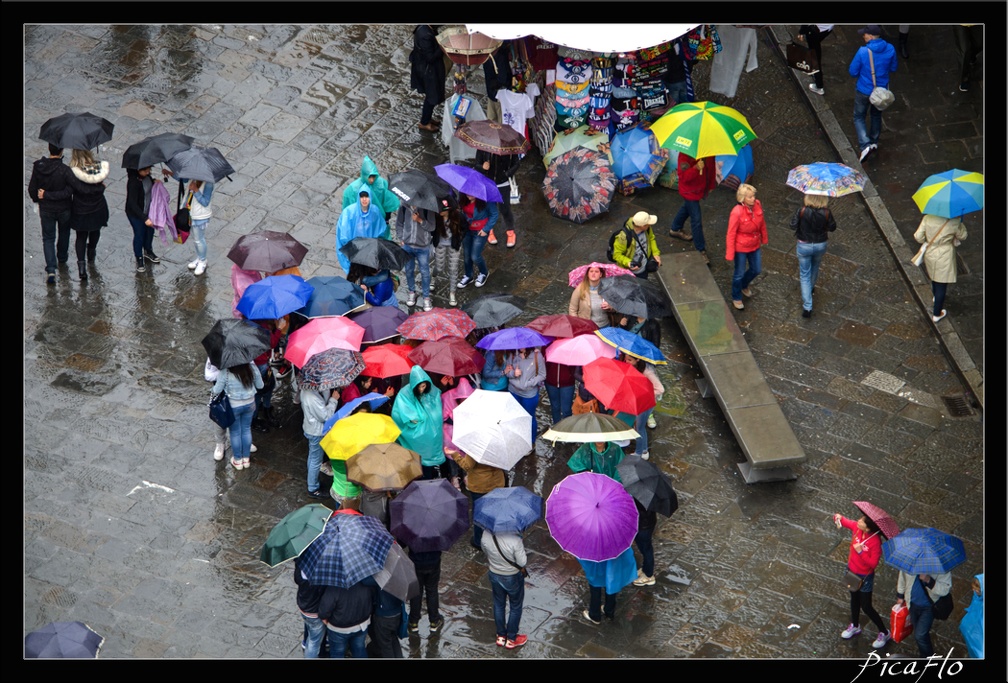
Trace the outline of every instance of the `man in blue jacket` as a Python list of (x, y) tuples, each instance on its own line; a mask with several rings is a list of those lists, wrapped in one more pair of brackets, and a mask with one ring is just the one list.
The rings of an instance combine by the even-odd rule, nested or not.
[[(860, 149), (860, 161), (862, 162), (879, 147), (877, 143), (881, 129), (881, 111), (869, 103), (869, 96), (875, 86), (889, 88), (889, 74), (896, 71), (897, 65), (896, 49), (881, 37), (882, 31), (880, 25), (869, 25), (857, 30), (863, 37), (866, 45), (858, 49), (849, 67), (849, 74), (856, 79), (853, 119)], [(870, 113), (870, 130), (866, 130), (865, 115)], [(872, 71), (872, 60), (874, 64), (874, 85)]]

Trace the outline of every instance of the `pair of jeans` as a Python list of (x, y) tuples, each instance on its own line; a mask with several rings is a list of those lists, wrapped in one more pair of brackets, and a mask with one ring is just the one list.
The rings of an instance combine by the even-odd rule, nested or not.
[(256, 365), (263, 380), (264, 384), (263, 388), (256, 391), (255, 397), (256, 413), (260, 408), (271, 409), (271, 399), (275, 386), (275, 382), (269, 382), (267, 372), (271, 369), (268, 361), (265, 363)]
[(588, 611), (591, 618), (596, 621), (600, 621), (603, 612), (607, 618), (613, 619), (614, 615), (616, 599), (616, 594), (605, 593), (604, 609), (602, 603), (603, 587), (589, 586), (590, 594), (590, 598)]
[(750, 283), (761, 273), (761, 248), (751, 252), (735, 252), (734, 265), (734, 270), (732, 282), (732, 300), (737, 301), (742, 299), (742, 290), (748, 288)]
[(634, 454), (640, 456), (648, 451), (648, 437), (647, 420), (653, 411), (653, 407), (643, 412), (636, 416), (635, 421), (634, 428), (640, 435), (635, 441), (635, 447)]
[(404, 272), (408, 292), (416, 292), (415, 279), (415, 270), (417, 265), (419, 265), (421, 281), (421, 292), (423, 298), (430, 298), (430, 283), (431, 279), (430, 270), (430, 246), (416, 247), (409, 245), (403, 245), (403, 249), (412, 257), (406, 263), (404, 267)]
[(345, 652), (349, 645), (351, 656), (355, 659), (363, 659), (368, 657), (366, 649), (366, 640), (367, 630), (363, 629), (349, 633), (341, 633), (328, 628), (327, 636), (329, 644), (329, 654), (330, 658), (345, 658)]
[(304, 658), (318, 658), (319, 656), (323, 638), (326, 633), (326, 626), (318, 616), (309, 616), (302, 613), (302, 617), (304, 621), (306, 634), (304, 653)]
[(572, 406), (574, 394), (574, 385), (562, 387), (558, 387), (547, 384), (545, 386), (551, 409), (552, 421), (554, 425), (562, 419), (572, 415)]
[(827, 242), (814, 243), (798, 241), (796, 249), (796, 254), (798, 259), (800, 283), (803, 309), (811, 312), (813, 307), (812, 290), (815, 286), (818, 276), (820, 263), (826, 251)]
[(324, 453), (320, 443), (323, 435), (311, 435), (304, 433), (308, 443), (307, 472), (307, 484), (309, 492), (313, 492), (319, 489), (319, 468), (323, 461)]
[(463, 256), (464, 274), (466, 278), (473, 279), (473, 266), (475, 265), (481, 275), (487, 276), (488, 272), (487, 266), (483, 255), (483, 251), (487, 243), (488, 236), (484, 235), (480, 236), (479, 231), (469, 230), (463, 239)]
[(909, 607), (909, 617), (913, 626), (913, 634), (919, 650), (919, 655), (925, 658), (934, 654), (933, 646), (930, 635), (930, 631), (934, 620), (934, 613), (931, 605), (926, 603), (922, 605), (911, 603)]
[(252, 440), (251, 428), (252, 418), (255, 411), (255, 402), (250, 402), (246, 404), (238, 405), (231, 404), (235, 419), (234, 423), (230, 426), (229, 431), (233, 460), (249, 459)]
[(673, 220), (672, 227), (672, 231), (680, 231), (684, 228), (686, 220), (689, 218), (694, 246), (697, 251), (704, 252), (706, 248), (702, 225), (702, 218), (700, 204), (699, 200), (684, 200), (684, 204), (679, 210)]
[(133, 231), (133, 249), (135, 258), (142, 258), (144, 250), (153, 253), (153, 248), (154, 230), (153, 226), (146, 225), (145, 220), (128, 215), (127, 216)]
[(941, 312), (944, 306), (944, 302), (947, 293), (948, 283), (938, 282), (932, 281), (932, 289), (934, 300), (932, 316), (941, 316)]
[(422, 602), (425, 595), (428, 618), (432, 623), (442, 618), (439, 611), (439, 584), (441, 572), (441, 566), (439, 562), (433, 565), (416, 565), (415, 570), (420, 588), (420, 592), (410, 600), (408, 621), (412, 623), (418, 623), (422, 612)]
[[(881, 111), (871, 104), (868, 95), (855, 91), (854, 102), (853, 121), (860, 150), (862, 151), (871, 144), (878, 144), (881, 128)], [(866, 129), (866, 114), (870, 119), (870, 129)]]
[(192, 239), (195, 245), (196, 253), (197, 258), (206, 262), (207, 252), (207, 244), (205, 236), (205, 230), (209, 220), (208, 218), (203, 220), (192, 220), (191, 224), (190, 239)]
[(653, 528), (638, 530), (636, 535), (634, 541), (642, 556), (642, 572), (649, 577), (654, 576)]
[(95, 259), (96, 247), (100, 237), (100, 230), (93, 230), (89, 231), (77, 231), (75, 242), (75, 250), (78, 262), (82, 262), (86, 259), (92, 261)]
[(56, 271), (58, 263), (65, 263), (68, 259), (71, 210), (68, 209), (59, 213), (39, 212), (46, 272), (53, 275)]
[[(488, 577), (491, 585), (493, 597), (493, 611), (497, 636), (504, 636), (509, 640), (514, 640), (518, 634), (523, 609), (524, 593), (524, 578), (520, 572), (509, 575), (503, 575), (488, 571)], [(506, 601), (510, 606), (510, 613), (505, 622), (505, 605)]]
[(538, 426), (536, 416), (536, 411), (539, 401), (539, 392), (531, 397), (522, 397), (513, 392), (510, 392), (517, 401), (532, 417), (531, 426), (531, 441), (533, 448), (536, 441), (537, 431)]

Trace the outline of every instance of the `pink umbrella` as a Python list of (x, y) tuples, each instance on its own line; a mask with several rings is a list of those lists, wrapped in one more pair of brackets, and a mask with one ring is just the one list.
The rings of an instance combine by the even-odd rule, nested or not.
[(582, 334), (571, 338), (557, 339), (546, 348), (545, 359), (549, 362), (572, 366), (583, 366), (599, 358), (615, 358), (618, 352), (615, 348), (604, 342), (595, 334)]
[(600, 562), (617, 557), (630, 547), (637, 532), (638, 514), (634, 500), (621, 483), (605, 475), (592, 472), (581, 472), (566, 477), (554, 486), (546, 502), (545, 518), (551, 535), (561, 548), (579, 559)]
[(464, 377), (460, 378), (456, 387), (447, 391), (442, 392), (443, 416), (443, 447), (455, 450), (460, 450), (452, 441), (453, 431), (453, 417), (454, 409), (465, 399), (473, 393), (474, 389), (470, 382)]
[(399, 334), (408, 339), (430, 341), (437, 341), (447, 337), (457, 337), (464, 338), (476, 328), (475, 324), (471, 317), (460, 309), (448, 309), (436, 307), (428, 311), (419, 311), (412, 314), (396, 328)]
[(351, 320), (343, 317), (314, 318), (303, 326), (289, 335), (285, 357), (301, 369), (309, 358), (320, 351), (334, 348), (352, 351), (359, 351), (365, 329)]
[(607, 263), (594, 262), (578, 267), (569, 272), (569, 286), (576, 287), (581, 283), (590, 268), (597, 267), (601, 269), (604, 277), (611, 277), (619, 275), (635, 275), (632, 271), (619, 266), (613, 263)]
[(232, 305), (234, 317), (239, 318), (245, 317), (237, 311), (237, 305), (246, 288), (252, 283), (260, 281), (263, 277), (260, 271), (245, 270), (241, 269), (237, 264), (232, 264), (231, 271), (231, 281), (234, 291), (234, 295)]

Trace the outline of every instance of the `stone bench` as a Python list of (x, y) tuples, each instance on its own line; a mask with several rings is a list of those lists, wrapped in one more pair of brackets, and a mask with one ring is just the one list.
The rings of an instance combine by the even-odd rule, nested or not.
[(692, 250), (686, 253), (664, 254), (657, 275), (672, 303), (673, 313), (704, 376), (696, 382), (703, 398), (715, 397), (747, 460), (737, 465), (746, 483), (789, 480), (797, 478), (789, 466), (806, 461), (806, 456), (757, 364), (735, 320), (733, 312), (700, 254)]

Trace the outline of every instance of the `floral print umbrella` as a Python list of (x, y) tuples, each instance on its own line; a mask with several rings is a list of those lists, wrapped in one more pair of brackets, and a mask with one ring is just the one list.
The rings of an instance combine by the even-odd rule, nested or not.
[(346, 386), (363, 371), (365, 364), (363, 357), (360, 352), (336, 348), (330, 348), (314, 354), (306, 361), (302, 369), (300, 381), (301, 386), (320, 390), (340, 388)]
[(543, 192), (553, 215), (579, 224), (608, 211), (616, 185), (616, 179), (607, 156), (599, 152), (579, 147), (565, 153), (553, 161), (548, 168), (543, 183)]

